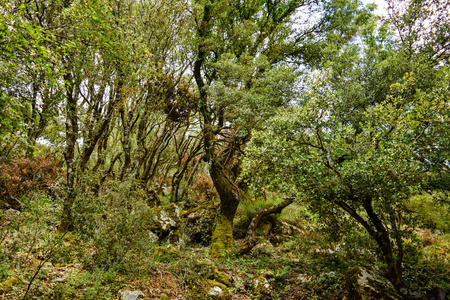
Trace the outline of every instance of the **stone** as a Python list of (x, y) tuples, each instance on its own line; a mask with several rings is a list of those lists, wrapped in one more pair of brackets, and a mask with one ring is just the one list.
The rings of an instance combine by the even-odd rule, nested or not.
[(259, 223), (257, 229), (257, 235), (263, 236), (265, 237), (269, 236), (271, 230), (273, 226), (269, 221), (264, 220)]
[(209, 287), (207, 293), (212, 299), (222, 300), (226, 300), (231, 298), (231, 296), (229, 292), (227, 287), (221, 283), (217, 282), (218, 281), (210, 280), (209, 279), (205, 281), (205, 285)]
[(200, 270), (199, 271), (200, 275), (201, 273), (205, 278), (219, 282), (226, 286), (230, 287), (231, 285), (231, 279), (225, 273), (221, 272), (218, 268), (212, 261), (208, 260), (202, 260), (197, 262), (197, 266)]
[(296, 279), (298, 281), (302, 283), (309, 283), (312, 279), (312, 277), (307, 275), (308, 274), (299, 274)]
[(180, 216), (181, 216), (179, 207), (173, 203), (171, 204), (153, 208), (143, 212), (144, 227), (149, 233), (149, 240), (153, 243), (167, 238), (167, 241), (179, 248), (183, 247), (187, 242), (186, 234), (185, 236)]
[(127, 291), (119, 291), (119, 295), (123, 296), (120, 298), (123, 300), (135, 300), (139, 298), (140, 296), (144, 297), (145, 296), (143, 292), (139, 291), (129, 291), (125, 290)]
[(258, 276), (253, 279), (253, 291), (258, 297), (258, 299), (272, 299), (272, 290), (271, 286), (265, 277), (261, 276)]
[(9, 217), (13, 217), (20, 216), (21, 212), (17, 210), (10, 208), (6, 210), (5, 209), (4, 214)]
[(206, 246), (210, 244), (213, 231), (214, 223), (217, 213), (219, 206), (215, 203), (208, 201), (203, 201), (200, 205), (183, 212), (182, 215), (186, 220), (186, 224), (185, 231), (187, 235), (192, 242)]
[(345, 277), (346, 285), (349, 295), (349, 300), (403, 300), (403, 298), (390, 281), (381, 274), (378, 270), (373, 267), (369, 266), (358, 265), (349, 270)]
[(158, 258), (162, 261), (168, 262), (174, 259), (180, 258), (182, 256), (180, 250), (175, 247), (174, 246), (169, 244), (165, 247), (161, 247), (163, 246), (157, 248), (154, 254), (154, 256)]
[(155, 243), (157, 242), (159, 238), (156, 234), (151, 231), (149, 231), (149, 238), (150, 242)]
[(179, 228), (175, 230), (170, 232), (168, 236), (167, 241), (171, 244), (175, 246), (179, 249), (183, 248), (187, 243), (189, 239), (188, 237), (181, 228)]
[(67, 281), (66, 278), (62, 277), (58, 278), (56, 278), (52, 280), (51, 281), (51, 282), (56, 283), (65, 283)]
[(161, 206), (163, 207), (156, 207), (149, 210), (144, 214), (145, 218), (145, 228), (151, 231), (156, 234), (159, 233), (160, 236), (164, 235), (166, 236), (171, 231), (176, 230), (180, 221), (180, 210), (176, 204), (172, 203), (172, 204)]
[(217, 286), (212, 287), (209, 291), (208, 294), (209, 295), (216, 298), (218, 297), (222, 297), (224, 294), (223, 290), (219, 287)]
[(288, 236), (301, 235), (303, 234), (302, 230), (299, 228), (285, 221), (281, 220), (277, 220), (272, 230), (272, 233), (275, 234)]

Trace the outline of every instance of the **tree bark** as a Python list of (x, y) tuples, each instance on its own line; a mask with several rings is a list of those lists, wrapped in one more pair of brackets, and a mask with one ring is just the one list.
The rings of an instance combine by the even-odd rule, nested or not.
[[(391, 241), (388, 232), (380, 219), (373, 209), (372, 203), (372, 199), (363, 199), (363, 206), (369, 218), (370, 222), (367, 221), (358, 214), (355, 210), (342, 200), (332, 200), (333, 203), (339, 206), (347, 212), (360, 224), (364, 227), (369, 234), (375, 241), (383, 254), (383, 258), (388, 267), (388, 278), (393, 283), (396, 288), (400, 288), (403, 283), (401, 266), (402, 254), (396, 259), (394, 253)], [(399, 245), (400, 248), (403, 245)]]
[(66, 107), (66, 142), (67, 144), (64, 156), (66, 164), (67, 195), (63, 205), (61, 221), (58, 227), (58, 233), (64, 233), (73, 229), (73, 225), (72, 206), (76, 198), (75, 185), (76, 170), (75, 163), (75, 149), (78, 133), (77, 99), (74, 95), (73, 85), (74, 86), (73, 78), (69, 70), (64, 76), (66, 84), (66, 94), (67, 98)]
[(396, 267), (398, 266), (388, 232), (380, 219), (373, 209), (372, 203), (371, 199), (364, 199), (363, 206), (368, 215), (370, 220), (376, 229), (376, 234), (374, 237), (383, 254), (384, 259), (388, 267), (388, 277), (393, 284), (397, 288), (401, 287), (403, 282), (402, 277), (402, 272)]
[(230, 180), (224, 172), (223, 167), (214, 159), (211, 166), (210, 175), (220, 198), (220, 208), (218, 220), (212, 236), (212, 240), (210, 248), (210, 254), (214, 257), (222, 257), (226, 251), (232, 250), (233, 244), (233, 236), (232, 232), (233, 224), (233, 220), (240, 200), (238, 187)]
[(289, 205), (294, 202), (295, 198), (287, 198), (279, 204), (260, 210), (252, 220), (247, 230), (247, 234), (243, 244), (241, 248), (238, 253), (239, 256), (246, 254), (252, 250), (257, 244), (255, 235), (257, 227), (262, 217), (272, 214), (277, 213), (281, 213), (282, 210)]

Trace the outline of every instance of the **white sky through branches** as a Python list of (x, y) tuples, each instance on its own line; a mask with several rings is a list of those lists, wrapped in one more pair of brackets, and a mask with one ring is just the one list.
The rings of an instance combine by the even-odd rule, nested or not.
[(384, 0), (360, 0), (363, 2), (361, 3), (368, 4), (373, 3), (377, 4), (377, 8), (375, 11), (376, 14), (379, 15), (386, 15), (387, 13), (387, 2)]

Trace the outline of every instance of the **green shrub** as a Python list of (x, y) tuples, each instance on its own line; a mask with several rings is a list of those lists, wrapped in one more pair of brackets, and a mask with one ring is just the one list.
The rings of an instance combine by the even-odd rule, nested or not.
[(430, 195), (428, 194), (424, 194), (422, 195), (418, 195), (410, 198), (405, 204), (408, 209), (413, 212), (413, 218), (419, 227), (423, 228), (436, 229), (442, 232), (446, 233), (450, 233), (450, 205), (444, 201), (439, 202)]
[(139, 268), (141, 263), (145, 262), (155, 247), (149, 237), (149, 232), (146, 228), (146, 217), (150, 208), (147, 204), (141, 190), (135, 188), (131, 182), (120, 183), (116, 182), (105, 187), (98, 196), (88, 193), (81, 195), (77, 198), (74, 211), (77, 231), (89, 242), (88, 248), (92, 249), (92, 255), (83, 258), (83, 263), (90, 268), (101, 267), (107, 270), (113, 266), (125, 272)]

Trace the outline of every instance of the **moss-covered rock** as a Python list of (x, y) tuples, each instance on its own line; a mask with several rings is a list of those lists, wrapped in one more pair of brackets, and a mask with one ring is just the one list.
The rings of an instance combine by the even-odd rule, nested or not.
[(144, 213), (144, 228), (153, 232), (160, 237), (166, 237), (169, 233), (178, 229), (180, 225), (180, 209), (176, 204), (172, 203), (161, 207), (157, 207), (150, 209)]
[(269, 220), (261, 220), (261, 221), (258, 225), (256, 233), (258, 235), (268, 237), (272, 229), (273, 225)]
[(270, 284), (265, 277), (261, 276), (257, 276), (252, 280), (253, 292), (256, 296), (257, 294), (258, 299), (272, 299), (272, 288)]
[(212, 261), (208, 260), (200, 260), (202, 261), (198, 261), (196, 267), (199, 268), (199, 273), (203, 278), (214, 280), (223, 284), (229, 287), (231, 286), (231, 279), (225, 273), (221, 272), (218, 268)]
[(224, 300), (231, 299), (231, 296), (227, 286), (217, 281), (208, 279), (204, 281), (204, 283), (207, 288), (207, 299)]
[(182, 217), (186, 223), (185, 227), (185, 231), (190, 240), (195, 243), (201, 244), (206, 246), (210, 244), (213, 231), (214, 224), (219, 206), (218, 203), (208, 202), (210, 201), (204, 201), (198, 206), (192, 208), (182, 213)]
[(283, 220), (276, 220), (275, 224), (271, 232), (273, 234), (279, 235), (290, 236), (300, 235), (303, 233), (301, 229)]
[(160, 260), (160, 261), (169, 262), (175, 259), (182, 257), (181, 253), (177, 248), (172, 245), (167, 245), (166, 247), (162, 247), (162, 246), (157, 248), (154, 254), (154, 257)]
[(395, 288), (391, 282), (387, 279), (377, 270), (374, 267), (358, 265), (349, 270), (345, 277), (346, 285), (349, 295), (349, 300), (402, 300), (403, 298)]
[(298, 227), (287, 222), (283, 220), (276, 220), (271, 232), (272, 235), (270, 240), (276, 245), (287, 241), (291, 239), (295, 236), (302, 235), (303, 231), (299, 228)]

